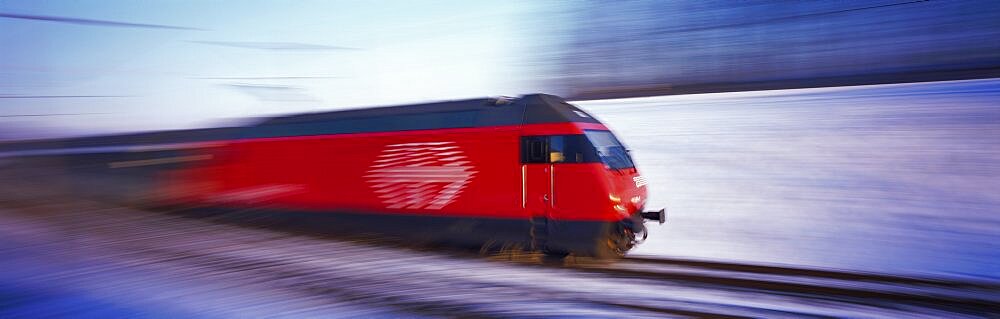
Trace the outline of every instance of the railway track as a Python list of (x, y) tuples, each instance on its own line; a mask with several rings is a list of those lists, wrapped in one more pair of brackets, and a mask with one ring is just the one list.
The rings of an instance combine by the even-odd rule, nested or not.
[[(181, 291), (210, 291), (239, 297), (216, 299), (206, 297), (195, 302), (188, 298), (171, 305), (211, 316), (238, 316), (250, 313), (266, 315), (366, 315), (469, 316), (488, 317), (568, 315), (607, 317), (671, 316), (676, 317), (900, 317), (981, 316), (995, 314), (997, 291), (995, 286), (789, 268), (787, 274), (775, 267), (686, 261), (627, 258), (617, 263), (579, 263), (561, 267), (540, 266), (529, 258), (512, 263), (473, 257), (339, 240), (216, 223), (211, 221), (88, 203), (25, 206), (4, 202), (0, 215), (4, 222), (3, 237), (22, 244), (4, 249), (5, 254), (39, 255), (48, 260), (88, 260), (87, 267), (55, 265), (58, 270), (26, 277), (100, 292), (116, 303), (150, 299), (150, 290), (179, 295)], [(270, 304), (273, 312), (257, 307), (256, 303)], [(311, 305), (299, 307), (304, 300)]]
[(996, 311), (1000, 302), (1000, 285), (977, 282), (907, 277), (839, 271), (702, 261), (680, 260), (668, 260), (638, 257), (640, 258), (626, 258), (617, 262), (596, 267), (584, 266), (579, 268), (614, 276), (646, 278), (725, 289), (735, 289), (793, 296), (809, 295), (842, 300), (854, 303), (883, 307), (896, 307), (907, 306), (931, 308), (952, 312), (972, 314), (982, 314)]

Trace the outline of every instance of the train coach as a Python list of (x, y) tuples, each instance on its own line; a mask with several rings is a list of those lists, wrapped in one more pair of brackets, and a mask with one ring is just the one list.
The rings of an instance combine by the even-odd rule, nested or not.
[(209, 159), (162, 174), (157, 192), (162, 203), (265, 216), (332, 229), (375, 232), (460, 245), (502, 245), (541, 251), (552, 256), (574, 255), (605, 257), (621, 256), (645, 236), (645, 219), (664, 221), (664, 211), (644, 212), (647, 185), (625, 147), (606, 126), (584, 111), (555, 96), (539, 94), (512, 98), (477, 99), (274, 117), (242, 129), (237, 138), (217, 142), (200, 156)]

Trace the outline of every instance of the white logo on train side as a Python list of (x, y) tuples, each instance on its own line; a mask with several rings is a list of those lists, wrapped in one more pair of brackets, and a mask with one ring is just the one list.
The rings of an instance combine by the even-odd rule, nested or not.
[(455, 201), (477, 173), (464, 153), (454, 141), (407, 143), (387, 145), (376, 159), (365, 176), (367, 182), (387, 208), (398, 209), (427, 209), (438, 210)]
[(637, 176), (633, 177), (633, 180), (637, 188), (639, 188), (645, 186), (647, 183), (647, 181), (645, 177), (640, 175), (641, 176)]

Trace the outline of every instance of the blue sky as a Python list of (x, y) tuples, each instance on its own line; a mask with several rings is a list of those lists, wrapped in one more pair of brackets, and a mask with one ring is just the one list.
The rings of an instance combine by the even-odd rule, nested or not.
[(0, 3), (0, 111), (0, 134), (34, 137), (206, 126), (238, 117), (470, 97), (523, 94), (534, 92), (532, 53), (538, 49), (540, 23), (538, 12), (552, 9), (523, 1), (246, 1), (4, 1)]

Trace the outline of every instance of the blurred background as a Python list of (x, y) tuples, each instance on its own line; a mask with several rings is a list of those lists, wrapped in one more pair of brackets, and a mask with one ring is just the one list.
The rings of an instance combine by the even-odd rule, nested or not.
[[(668, 206), (668, 223), (651, 227), (650, 238), (630, 256), (669, 260), (693, 260), (744, 265), (774, 265), (952, 281), (987, 283), (983, 306), (997, 306), (995, 285), (1000, 279), (1000, 64), (1000, 2), (988, 1), (460, 1), (159, 1), (0, 1), (0, 166), (7, 170), (0, 235), (6, 238), (0, 263), (16, 268), (1, 291), (48, 291), (51, 287), (21, 280), (69, 270), (53, 282), (73, 282), (103, 303), (117, 295), (97, 288), (102, 281), (134, 283), (132, 275), (73, 276), (78, 263), (108, 263), (63, 256), (64, 266), (23, 257), (49, 253), (31, 244), (87, 236), (78, 216), (68, 225), (77, 237), (43, 237), (32, 219), (9, 211), (26, 209), (20, 200), (60, 204), (56, 210), (82, 206), (43, 187), (14, 184), (35, 179), (16, 163), (25, 156), (76, 143), (71, 139), (48, 145), (46, 139), (165, 130), (210, 128), (194, 139), (208, 139), (259, 117), (302, 112), (541, 92), (563, 96), (607, 123), (633, 151), (640, 169), (649, 181), (651, 206)], [(866, 316), (874, 313), (840, 306), (793, 309), (777, 301), (740, 307), (840, 316)], [(687, 293), (692, 300), (712, 300), (709, 308), (738, 303), (740, 298), (724, 299), (713, 290)], [(393, 316), (414, 314), (338, 305), (359, 315)], [(181, 314), (202, 313), (206, 301), (175, 301)], [(530, 279), (539, 274), (488, 264), (480, 267)], [(188, 293), (193, 287), (172, 287), (162, 278), (153, 286)], [(126, 137), (86, 145), (135, 144)], [(430, 263), (451, 263), (443, 257), (409, 256)], [(208, 316), (246, 315), (219, 308)], [(605, 305), (581, 314), (604, 316)], [(151, 309), (148, 303), (130, 304), (123, 309)], [(448, 279), (468, 276), (435, 269)], [(474, 313), (495, 314), (491, 308), (473, 307)], [(772, 316), (778, 313), (750, 311), (741, 315)], [(283, 314), (274, 309), (251, 313), (259, 315)], [(51, 301), (50, 292), (29, 295)], [(529, 315), (533, 312), (499, 312), (503, 315)], [(153, 317), (177, 313), (138, 312)], [(150, 291), (124, 289), (145, 297)], [(563, 281), (546, 287), (567, 287)]]
[(95, 1), (52, 2), (4, 1), (0, 18), (3, 72), (0, 78), (5, 139), (114, 131), (209, 126), (233, 118), (315, 110), (545, 91), (576, 100), (695, 93), (988, 78), (998, 74), (997, 5), (987, 1), (870, 1), (855, 3), (812, 1), (668, 2), (646, 1), (574, 1), (559, 3), (473, 1), (458, 4), (444, 1), (374, 3), (305, 1), (293, 5), (268, 1), (199, 3), (180, 1), (139, 3)]

